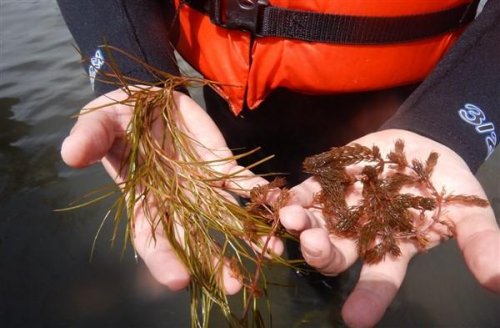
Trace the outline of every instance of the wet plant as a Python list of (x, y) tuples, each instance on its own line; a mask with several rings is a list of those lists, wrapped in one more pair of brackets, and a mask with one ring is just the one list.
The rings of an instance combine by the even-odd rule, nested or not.
[[(219, 156), (220, 150), (207, 148), (190, 135), (182, 115), (176, 105), (174, 92), (189, 86), (212, 85), (208, 80), (174, 76), (159, 70), (112, 46), (105, 46), (109, 66), (99, 71), (100, 82), (112, 84), (122, 89), (126, 96), (123, 100), (110, 99), (109, 104), (96, 108), (86, 108), (82, 115), (116, 104), (133, 109), (125, 137), (127, 147), (124, 151), (120, 170), (119, 195), (106, 216), (114, 218), (114, 240), (125, 217), (126, 241), (133, 240), (138, 215), (144, 215), (153, 236), (150, 242), (154, 244), (159, 236), (165, 237), (190, 274), (191, 314), (193, 327), (209, 327), (211, 308), (218, 307), (232, 327), (248, 326), (259, 327), (265, 326), (266, 320), (262, 313), (261, 299), (266, 299), (268, 283), (264, 271), (271, 263), (293, 268), (293, 261), (288, 261), (273, 253), (270, 247), (271, 238), (282, 237), (291, 238), (280, 225), (277, 212), (287, 201), (289, 193), (283, 186), (283, 180), (277, 180), (250, 190), (239, 187), (239, 182), (249, 178), (247, 171), (260, 162), (227, 174), (221, 168), (255, 151), (227, 157)], [(153, 76), (157, 77), (158, 83), (148, 83), (123, 76), (113, 62), (112, 51), (137, 62)], [(239, 280), (243, 286), (241, 309), (234, 309), (224, 290), (223, 277), (229, 271), (232, 278)], [(232, 197), (235, 193), (243, 195), (244, 207)], [(203, 160), (199, 153), (210, 154), (210, 160)], [(101, 196), (91, 196), (98, 200), (110, 194), (106, 193)]]
[[(397, 140), (394, 145), (394, 149), (384, 158), (377, 146), (369, 147), (358, 144), (336, 147), (326, 152), (309, 157), (304, 162), (304, 170), (314, 176), (323, 189), (316, 195), (315, 202), (321, 209), (330, 232), (335, 235), (354, 239), (357, 243), (359, 257), (367, 263), (376, 263), (384, 259), (386, 255), (397, 256), (401, 255), (399, 240), (412, 240), (422, 249), (426, 249), (428, 242), (428, 235), (436, 224), (446, 228), (438, 230), (442, 238), (454, 237), (454, 224), (443, 216), (443, 210), (447, 205), (455, 204), (484, 207), (488, 206), (488, 201), (472, 195), (456, 195), (447, 193), (445, 189), (438, 191), (430, 180), (438, 160), (438, 153), (431, 151), (425, 162), (415, 159), (408, 161), (404, 148), (404, 140)], [(356, 184), (361, 186), (361, 198), (355, 205), (349, 205), (346, 200), (348, 193)], [(417, 194), (402, 192), (404, 187), (412, 187), (421, 191)], [(351, 169), (358, 164), (358, 170)]]

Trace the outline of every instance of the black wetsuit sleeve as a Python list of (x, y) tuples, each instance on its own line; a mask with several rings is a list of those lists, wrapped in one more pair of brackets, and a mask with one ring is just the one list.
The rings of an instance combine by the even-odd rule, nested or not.
[(168, 32), (174, 12), (170, 1), (162, 0), (58, 0), (59, 7), (70, 31), (83, 57), (88, 59), (83, 65), (90, 78), (92, 86), (97, 96), (115, 89), (118, 86), (101, 82), (102, 75), (98, 72), (109, 71), (109, 64), (112, 60), (124, 76), (147, 82), (157, 82), (157, 78), (145, 69), (143, 65), (116, 52), (107, 50), (101, 46), (105, 44), (116, 47), (138, 58), (144, 62), (171, 74), (178, 75), (179, 73), (173, 53), (173, 48), (170, 43)]
[(490, 154), (498, 143), (500, 118), (500, 0), (489, 0), (482, 11), (432, 73), (405, 102), (394, 116), (382, 126), (382, 129), (395, 128), (410, 130), (435, 140), (449, 147), (459, 154), (475, 172)]

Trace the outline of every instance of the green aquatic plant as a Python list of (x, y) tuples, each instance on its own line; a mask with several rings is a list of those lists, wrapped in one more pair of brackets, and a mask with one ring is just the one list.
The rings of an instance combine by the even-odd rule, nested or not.
[[(246, 191), (237, 183), (249, 177), (247, 171), (268, 158), (232, 173), (225, 173), (217, 169), (252, 153), (256, 150), (220, 159), (217, 149), (209, 149), (192, 137), (186, 130), (184, 119), (176, 105), (174, 92), (189, 86), (211, 85), (213, 83), (202, 79), (174, 76), (159, 70), (113, 46), (105, 46), (109, 66), (100, 70), (98, 79), (122, 89), (126, 96), (123, 100), (112, 100), (104, 106), (84, 109), (81, 116), (117, 104), (133, 109), (125, 138), (128, 147), (124, 152), (119, 174), (122, 178), (118, 185), (121, 192), (104, 218), (114, 218), (113, 240), (117, 237), (120, 225), (125, 217), (126, 242), (133, 240), (138, 212), (144, 215), (150, 226), (153, 244), (159, 235), (166, 238), (190, 274), (191, 315), (193, 327), (209, 327), (211, 308), (218, 307), (232, 327), (250, 326), (257, 327), (265, 326), (266, 320), (262, 313), (261, 300), (266, 299), (267, 293), (266, 267), (273, 263), (293, 268), (295, 262), (287, 260), (272, 252), (269, 241), (277, 237), (293, 238), (285, 232), (278, 219), (278, 211), (286, 203), (289, 193), (283, 186), (284, 181), (279, 179)], [(140, 63), (144, 69), (157, 78), (158, 83), (148, 83), (124, 76), (112, 60), (114, 52)], [(235, 310), (224, 290), (223, 277), (227, 271), (243, 285), (241, 308)], [(203, 160), (199, 152), (212, 154), (211, 160)], [(96, 201), (109, 196), (110, 192), (105, 192), (100, 196), (94, 196)], [(240, 195), (243, 206), (232, 197), (235, 193)]]
[[(438, 160), (438, 154), (432, 151), (425, 162), (417, 160), (408, 161), (404, 151), (404, 142), (399, 140), (395, 142), (394, 149), (384, 158), (377, 146), (369, 147), (358, 144), (336, 147), (326, 152), (309, 157), (304, 162), (304, 170), (314, 176), (321, 185), (322, 190), (316, 197), (316, 204), (321, 207), (329, 231), (338, 236), (354, 239), (357, 243), (358, 256), (368, 263), (376, 263), (384, 259), (386, 255), (398, 256), (402, 254), (398, 244), (400, 240), (412, 240), (422, 249), (426, 249), (431, 228), (435, 224), (447, 227), (441, 233), (442, 237), (450, 237), (455, 235), (453, 223), (442, 216), (444, 207), (453, 204), (484, 207), (488, 206), (488, 201), (475, 196), (449, 194), (444, 190), (438, 191), (431, 181), (431, 177)], [(353, 205), (349, 205), (346, 200), (349, 190), (357, 183), (361, 185), (361, 200)], [(402, 193), (402, 188), (412, 186), (421, 190), (420, 194)], [(347, 169), (354, 165), (361, 165), (360, 172)]]

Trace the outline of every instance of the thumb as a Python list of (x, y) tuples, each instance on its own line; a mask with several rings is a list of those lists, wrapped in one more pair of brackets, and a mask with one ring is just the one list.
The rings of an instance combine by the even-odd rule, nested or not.
[(486, 288), (496, 293), (500, 293), (500, 231), (492, 229), (479, 232), (469, 237), (462, 247), (463, 252), (467, 265), (479, 282)]
[(101, 159), (110, 150), (115, 138), (115, 125), (111, 116), (105, 111), (97, 110), (87, 114), (82, 114), (68, 136), (63, 142), (61, 151), (61, 155), (65, 163), (71, 167), (80, 168), (85, 167)]
[(129, 96), (122, 89), (118, 89), (97, 98), (85, 106), (84, 110), (80, 114), (76, 123), (71, 131), (69, 136), (63, 141), (61, 152), (61, 156), (66, 164), (72, 167), (79, 168), (85, 167), (103, 158), (109, 151), (113, 145), (115, 139), (124, 135), (130, 118), (132, 107), (118, 103), (124, 100)]

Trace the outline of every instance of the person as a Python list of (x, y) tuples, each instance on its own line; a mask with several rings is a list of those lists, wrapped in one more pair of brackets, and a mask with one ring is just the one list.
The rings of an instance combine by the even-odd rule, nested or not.
[[(255, 21), (243, 19), (243, 31), (226, 30), (227, 26), (211, 27), (215, 32), (206, 28), (231, 16), (197, 20), (195, 15), (209, 15), (195, 5), (201, 1), (182, 1), (179, 15), (169, 1), (80, 1), (58, 0), (63, 16), (83, 55), (93, 60), (83, 68), (88, 72), (97, 97), (88, 107), (101, 105), (124, 96), (122, 91), (99, 80), (99, 71), (106, 69), (106, 54), (99, 45), (106, 43), (131, 53), (150, 65), (174, 74), (179, 74), (170, 39), (174, 39), (184, 55), (202, 66), (209, 78), (223, 79), (231, 73), (224, 67), (238, 64), (232, 56), (251, 51), (252, 61), (242, 55), (248, 65), (240, 71), (256, 73), (245, 80), (246, 87), (236, 91), (230, 85), (218, 90), (205, 89), (206, 112), (183, 91), (176, 92), (176, 102), (187, 123), (187, 130), (206, 147), (225, 150), (261, 146), (263, 155), (275, 154), (276, 158), (257, 169), (266, 172), (287, 172), (293, 196), (289, 204), (280, 211), (280, 220), (289, 231), (300, 237), (301, 252), (306, 262), (324, 275), (333, 276), (349, 268), (358, 259), (354, 241), (328, 235), (321, 212), (311, 207), (314, 195), (320, 190), (318, 183), (302, 173), (301, 162), (307, 156), (351, 142), (370, 146), (376, 143), (385, 154), (399, 137), (405, 140), (407, 154), (413, 158), (425, 158), (432, 149), (441, 155), (432, 180), (436, 187), (486, 197), (474, 173), (495, 148), (498, 140), (500, 56), (500, 1), (488, 1), (482, 12), (467, 28), (450, 50), (451, 43), (463, 30), (462, 26), (414, 41), (384, 40), (399, 48), (441, 38), (447, 41), (434, 60), (410, 47), (407, 54), (412, 60), (398, 60), (397, 54), (372, 72), (388, 80), (386, 86), (367, 85), (364, 89), (344, 90), (336, 84), (362, 80), (365, 75), (351, 76), (356, 67), (349, 65), (335, 69), (343, 71), (337, 75), (326, 63), (315, 64), (315, 56), (321, 56), (321, 42), (306, 41), (296, 48), (284, 48), (303, 36), (297, 28), (307, 24), (307, 18), (294, 25), (293, 19), (300, 20), (303, 14), (277, 19), (293, 31), (291, 36), (250, 36)], [(131, 110), (118, 104), (80, 117), (62, 146), (62, 157), (69, 166), (80, 168), (100, 161), (115, 180), (120, 181), (119, 164), (125, 146), (123, 139)], [(342, 315), (345, 322), (352, 327), (373, 326), (380, 320), (401, 285), (411, 258), (419, 253), (414, 243), (401, 242), (402, 255), (397, 258), (387, 256), (379, 264), (363, 265), (358, 282), (343, 306)], [(456, 239), (468, 266), (480, 284), (500, 294), (500, 234), (492, 208), (466, 208), (453, 205), (446, 214), (456, 226)], [(143, 221), (136, 225), (134, 245), (155, 279), (174, 290), (186, 288), (190, 276), (166, 241), (159, 238), (156, 244), (147, 243), (152, 234)], [(153, 77), (136, 62), (118, 55), (114, 59), (124, 75), (143, 81), (155, 81)], [(417, 73), (409, 72), (418, 60), (434, 62), (440, 58), (444, 56), (422, 83), (417, 83)], [(377, 33), (373, 39), (350, 39), (341, 47), (377, 47)], [(235, 294), (242, 286), (228, 275), (225, 281), (226, 292)], [(311, 76), (313, 91), (298, 87), (301, 73)], [(469, 6), (469, 1), (443, 1), (443, 9), (452, 3)], [(256, 50), (262, 45), (271, 49), (259, 58)], [(245, 162), (228, 164), (223, 170), (230, 172)], [(248, 186), (264, 183), (261, 177), (248, 180)], [(435, 235), (428, 247), (437, 246), (443, 241)], [(368, 54), (361, 54), (359, 62), (369, 62)], [(303, 55), (306, 60), (287, 63), (286, 59), (296, 59)], [(244, 8), (254, 8), (255, 1), (246, 1)], [(225, 48), (219, 38), (233, 42)], [(290, 69), (288, 80), (278, 81)], [(278, 251), (282, 246), (277, 240), (273, 246)], [(199, 45), (204, 43), (211, 49), (206, 51)], [(268, 60), (275, 60), (274, 65), (268, 65)], [(181, 28), (174, 23), (181, 20)], [(210, 36), (203, 40), (203, 32)], [(275, 47), (282, 47), (273, 55)], [(231, 65), (224, 64), (231, 57)], [(311, 74), (309, 67), (317, 67)], [(322, 21), (320, 27), (328, 29)], [(184, 7), (190, 14), (183, 14)], [(413, 10), (424, 4), (418, 3)]]

